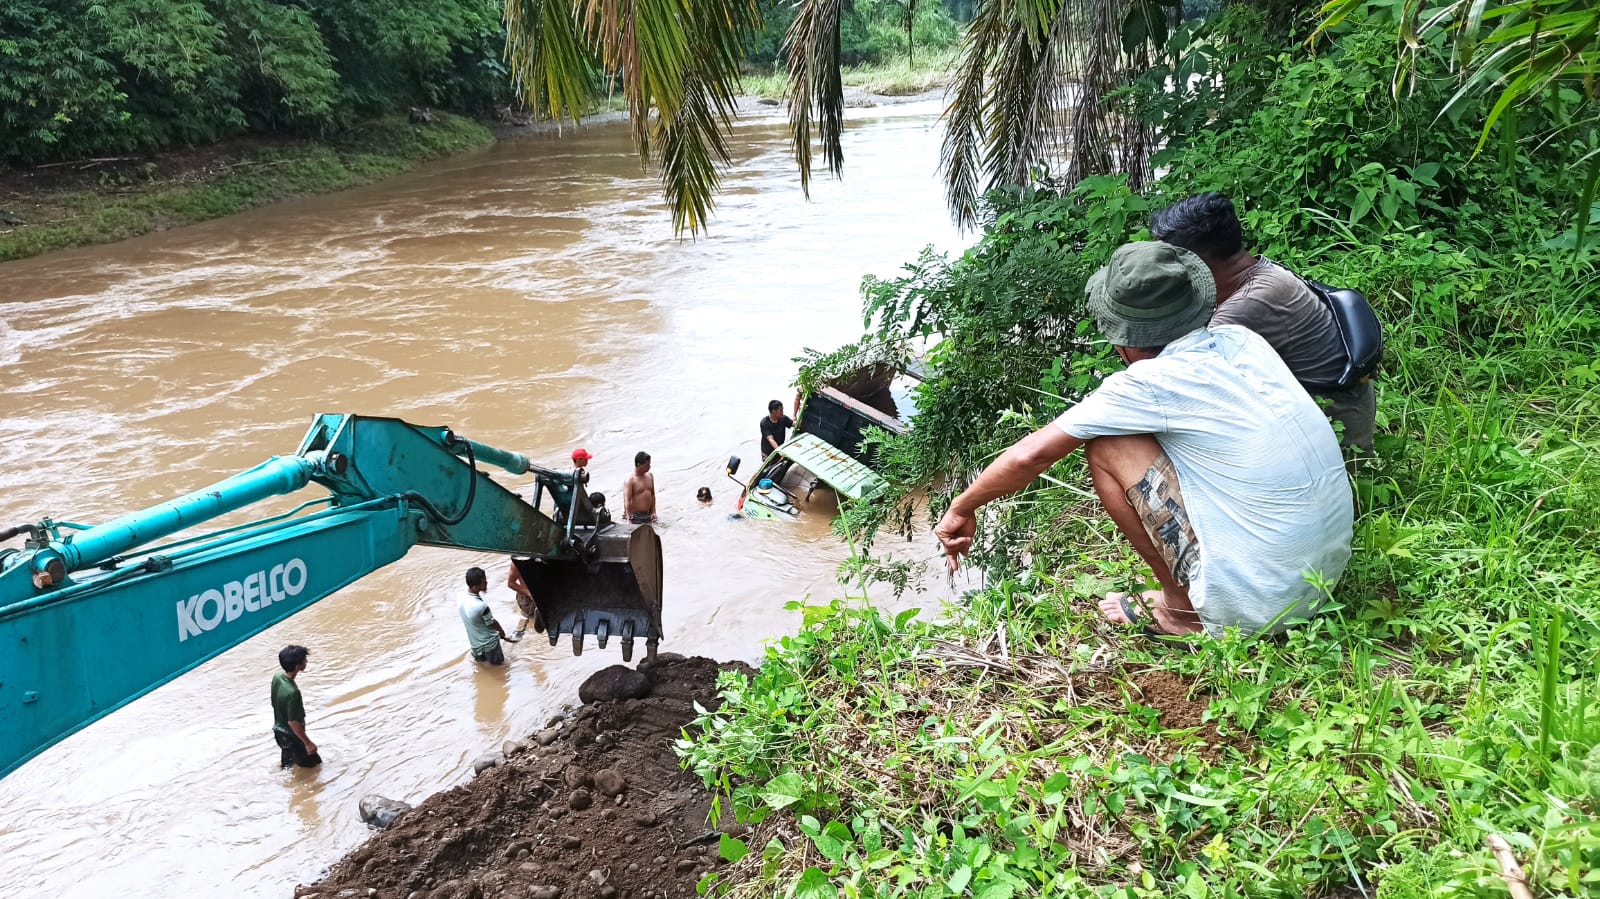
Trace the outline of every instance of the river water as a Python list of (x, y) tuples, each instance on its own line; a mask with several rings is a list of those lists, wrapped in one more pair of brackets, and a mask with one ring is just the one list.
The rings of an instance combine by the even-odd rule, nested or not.
[[(557, 467), (580, 444), (594, 453), (592, 487), (617, 497), (637, 449), (653, 453), (666, 566), (664, 651), (757, 660), (765, 642), (799, 626), (785, 602), (840, 596), (834, 571), (845, 554), (820, 513), (793, 524), (728, 519), (735, 492), (720, 470), (731, 452), (750, 459), (767, 399), (792, 397), (793, 358), (805, 347), (831, 348), (860, 334), (859, 278), (893, 273), (926, 245), (959, 247), (937, 184), (938, 108), (914, 106), (855, 114), (845, 139), (846, 181), (819, 180), (804, 200), (778, 122), (743, 122), (713, 230), (697, 241), (674, 239), (655, 179), (641, 172), (621, 125), (509, 141), (367, 188), (292, 202), (189, 228), (0, 266), (0, 492), (6, 525), (45, 517), (98, 522), (201, 487), (295, 447), (316, 411), (390, 415), (439, 426)], [(473, 664), (454, 605), (466, 566), (491, 569), (491, 604), (503, 622), (517, 617), (498, 556), (423, 548), (78, 733), (0, 782), (0, 880), (8, 896), (288, 896), (368, 835), (355, 806), (369, 792), (414, 802), (468, 778), (473, 757), (532, 730), (571, 701), (586, 674), (620, 660), (615, 646), (576, 657), (536, 635), (511, 648), (505, 670)], [(310, 733), (327, 761), (319, 771), (279, 771), (266, 694), (278, 648), (292, 641), (312, 650), (302, 683)], [(950, 586), (929, 574), (930, 592), (884, 603), (933, 609)], [(893, 551), (931, 562), (935, 548), (926, 540)], [(711, 510), (693, 499), (702, 484), (719, 497)]]

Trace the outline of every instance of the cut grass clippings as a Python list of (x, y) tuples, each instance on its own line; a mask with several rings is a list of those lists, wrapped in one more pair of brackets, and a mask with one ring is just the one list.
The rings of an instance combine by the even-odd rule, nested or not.
[(368, 123), (343, 136), (323, 142), (294, 142), (249, 150), (198, 170), (164, 178), (155, 174), (155, 164), (104, 175), (90, 184), (84, 177), (49, 188), (0, 194), (0, 206), (28, 223), (0, 231), (0, 261), (13, 260), (68, 247), (105, 243), (216, 218), (297, 196), (336, 191), (380, 180), (410, 170), (421, 163), (492, 143), (493, 135), (483, 124), (458, 116), (435, 112), (435, 121), (416, 125), (399, 116)]

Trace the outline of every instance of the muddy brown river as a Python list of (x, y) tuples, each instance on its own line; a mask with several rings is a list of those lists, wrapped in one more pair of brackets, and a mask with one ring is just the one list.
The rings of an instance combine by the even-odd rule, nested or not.
[[(831, 348), (860, 334), (859, 278), (893, 273), (927, 244), (958, 248), (936, 177), (938, 108), (917, 105), (855, 114), (845, 139), (846, 181), (820, 180), (804, 200), (777, 121), (744, 122), (712, 233), (694, 242), (674, 239), (653, 177), (641, 173), (621, 125), (511, 141), (370, 187), (297, 201), (185, 229), (0, 266), (0, 508), (6, 524), (49, 517), (96, 523), (173, 497), (295, 449), (314, 412), (363, 412), (452, 427), (460, 434), (560, 467), (576, 445), (594, 453), (592, 487), (617, 497), (637, 449), (653, 453), (666, 570), (664, 651), (758, 660), (765, 642), (799, 626), (786, 602), (840, 596), (835, 570), (847, 551), (831, 536), (825, 508), (795, 524), (729, 519), (735, 492), (720, 470), (732, 452), (749, 459), (767, 400), (792, 398), (793, 358), (805, 347)], [(7, 896), (288, 896), (368, 835), (355, 806), (369, 792), (411, 801), (468, 779), (473, 757), (532, 730), (571, 701), (586, 674), (620, 660), (616, 645), (576, 657), (536, 635), (509, 649), (506, 669), (475, 666), (454, 605), (466, 567), (491, 569), (491, 604), (503, 622), (517, 617), (499, 556), (418, 547), (402, 559), (58, 744), (0, 783), (0, 881)], [(278, 648), (292, 641), (312, 650), (302, 683), (310, 732), (326, 761), (320, 770), (279, 771), (267, 697)], [(875, 602), (935, 609), (950, 587), (928, 567), (930, 592), (897, 600), (875, 588)], [(931, 563), (935, 548), (927, 539), (890, 550)], [(703, 484), (718, 497), (710, 510), (694, 501)]]

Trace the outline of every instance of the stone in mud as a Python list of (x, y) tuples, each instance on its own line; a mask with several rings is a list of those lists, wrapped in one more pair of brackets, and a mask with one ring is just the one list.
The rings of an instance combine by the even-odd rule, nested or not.
[(369, 825), (378, 829), (387, 828), (397, 817), (413, 808), (409, 804), (373, 794), (362, 798), (358, 804), (359, 813), (363, 821)]
[(593, 777), (594, 786), (599, 792), (608, 797), (615, 797), (621, 794), (627, 788), (627, 780), (622, 774), (614, 769), (607, 768), (599, 770)]
[(589, 808), (592, 804), (592, 797), (588, 790), (580, 788), (573, 791), (568, 800), (568, 807), (575, 811), (581, 811)]
[(687, 657), (681, 654), (673, 652), (662, 652), (653, 660), (646, 659), (639, 662), (637, 667), (641, 671), (647, 672), (669, 664), (687, 661)]
[(508, 758), (516, 756), (530, 748), (526, 742), (517, 740), (509, 740), (502, 744), (501, 753)]
[(579, 688), (579, 697), (585, 705), (600, 702), (642, 698), (649, 694), (651, 686), (650, 679), (645, 674), (622, 665), (612, 665), (590, 676)]
[(549, 885), (534, 885), (529, 887), (526, 894), (529, 899), (560, 899), (561, 893), (560, 887)]
[(563, 783), (570, 788), (588, 787), (593, 783), (590, 776), (582, 767), (575, 765), (569, 765), (562, 771)]
[(473, 762), (472, 766), (475, 775), (479, 775), (488, 770), (498, 766), (502, 762), (502, 757), (497, 754), (488, 754), (480, 757)]
[(556, 741), (559, 736), (559, 728), (555, 727), (551, 727), (542, 731), (536, 735), (535, 740), (540, 746), (548, 746)]

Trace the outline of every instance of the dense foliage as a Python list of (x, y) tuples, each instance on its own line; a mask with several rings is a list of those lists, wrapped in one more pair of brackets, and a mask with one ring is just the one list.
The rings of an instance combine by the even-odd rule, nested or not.
[(491, 0), (102, 0), (8, 0), (0, 6), (0, 167), (134, 151), (208, 141), (250, 130), (314, 132), (364, 116), (417, 104), (471, 111), (483, 111), (510, 96), (510, 82), (501, 60), (504, 38), (499, 4)]
[[(728, 677), (725, 703), (682, 753), (726, 799), (720, 811), (757, 824), (755, 834), (721, 845), (745, 881), (735, 895), (804, 897), (1239, 896), (1500, 897), (1521, 877), (1539, 898), (1600, 893), (1600, 322), (1596, 258), (1573, 226), (1586, 219), (1586, 95), (1556, 81), (1474, 154), (1497, 95), (1457, 94), (1450, 42), (1426, 38), (1401, 61), (1394, 36), (1403, 8), (1377, 1), (1350, 12), (1315, 48), (1264, 39), (1262, 13), (1239, 9), (1172, 35), (1174, 53), (1121, 99), (1165, 139), (1156, 181), (1137, 193), (1116, 177), (990, 196), (979, 244), (953, 260), (927, 254), (894, 280), (867, 280), (868, 343), (927, 340), (943, 371), (921, 388), (914, 431), (879, 442), (892, 494), (845, 519), (852, 536), (914, 521), (925, 494), (930, 517), (993, 454), (1115, 367), (1078, 306), (1083, 280), (1124, 239), (1143, 237), (1147, 211), (1195, 190), (1226, 189), (1241, 205), (1254, 246), (1306, 274), (1362, 289), (1385, 320), (1389, 354), (1379, 382), (1379, 457), (1359, 472), (1355, 557), (1320, 618), (1277, 639), (1202, 639), (1188, 651), (1123, 634), (1097, 617), (1094, 598), (1144, 578), (1136, 559), (1099, 511), (1078, 459), (1064, 461), (1021, 496), (990, 508), (976, 560), (988, 583), (935, 620), (887, 615), (858, 600), (888, 593), (863, 581), (851, 599), (806, 608), (802, 633), (773, 647), (755, 679)], [(1399, 70), (1417, 77), (1398, 97), (1388, 89)]]
[[(971, 17), (971, 3), (965, 6), (933, 0), (861, 0), (848, 6), (841, 16), (840, 49), (842, 63), (849, 66), (881, 64), (950, 48), (958, 41), (960, 24)], [(795, 18), (794, 4), (780, 0), (760, 0), (762, 29), (748, 39), (746, 63), (757, 68), (782, 68), (787, 57), (784, 39)]]

